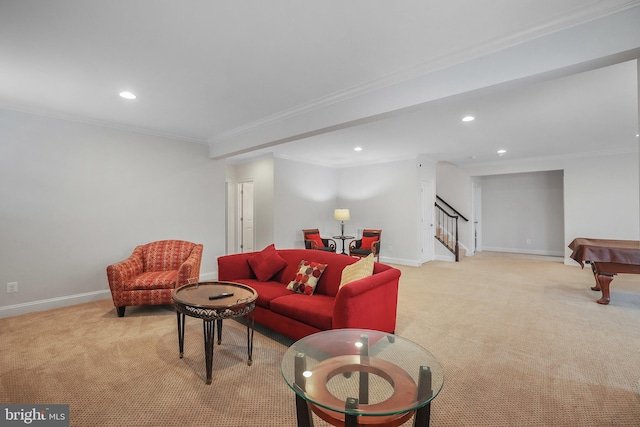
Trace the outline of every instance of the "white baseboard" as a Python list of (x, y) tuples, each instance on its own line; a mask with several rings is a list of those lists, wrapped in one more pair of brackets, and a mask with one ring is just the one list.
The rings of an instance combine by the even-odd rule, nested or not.
[(47, 299), (0, 307), (0, 318), (11, 317), (32, 312), (48, 310), (73, 305), (112, 298), (109, 289), (105, 290), (90, 292)]
[(418, 267), (422, 264), (416, 260), (411, 260), (396, 258), (380, 256), (380, 262), (384, 264), (395, 264), (402, 265)]
[(564, 251), (539, 250), (535, 250), (519, 248), (509, 248), (493, 247), (483, 246), (482, 250), (490, 252), (497, 252), (516, 253), (532, 255), (552, 256), (557, 257), (564, 257)]
[[(111, 298), (110, 289), (84, 293), (28, 302), (12, 305), (4, 306), (0, 306), (0, 318), (10, 317), (28, 313), (53, 309), (79, 304)], [(216, 272), (205, 273), (200, 275), (200, 281), (213, 281), (217, 280), (218, 273)]]

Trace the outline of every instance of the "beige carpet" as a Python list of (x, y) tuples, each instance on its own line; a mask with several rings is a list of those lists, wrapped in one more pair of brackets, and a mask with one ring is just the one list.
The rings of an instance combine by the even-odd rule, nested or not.
[[(432, 262), (418, 268), (398, 266), (402, 271), (397, 334), (421, 344), (437, 357), (445, 370), (445, 386), (432, 405), (431, 426), (640, 426), (640, 275), (617, 276), (612, 283), (612, 301), (608, 307), (594, 303), (600, 294), (589, 290), (593, 283), (592, 272), (541, 257), (483, 253), (456, 263)], [(176, 316), (170, 307), (127, 308), (126, 316), (118, 319), (110, 300), (0, 319), (0, 403), (70, 403), (72, 426), (295, 426), (294, 394), (282, 380), (279, 370), (280, 360), (290, 341), (260, 328), (256, 334), (253, 366), (246, 366), (245, 326), (226, 320), (222, 346), (215, 346), (213, 384), (206, 386), (201, 320), (187, 318), (185, 359), (178, 358)], [(316, 426), (326, 425), (316, 419)]]

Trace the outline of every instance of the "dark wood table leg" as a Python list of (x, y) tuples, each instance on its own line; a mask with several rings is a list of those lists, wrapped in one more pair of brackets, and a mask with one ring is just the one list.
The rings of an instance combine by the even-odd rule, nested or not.
[[(356, 408), (358, 404), (367, 405), (369, 402), (369, 373), (363, 370), (364, 371), (359, 372), (359, 397), (356, 403)], [(369, 340), (367, 334), (362, 334), (360, 337), (360, 342), (362, 345), (360, 348), (360, 355), (364, 357), (369, 357)]]
[(296, 409), (297, 423), (298, 427), (313, 427), (313, 418), (307, 402), (300, 394), (304, 393), (306, 380), (303, 374), (306, 370), (306, 355), (302, 353), (298, 353), (295, 357), (294, 373), (295, 375), (294, 387), (296, 388)]
[(205, 351), (206, 375), (206, 384), (211, 384), (212, 382), (213, 353), (214, 341), (215, 321), (209, 320), (203, 320)]
[(253, 340), (254, 334), (254, 317), (253, 311), (247, 315), (247, 337), (248, 359), (247, 363), (250, 367), (252, 364)]
[(610, 300), (610, 284), (615, 276), (610, 275), (598, 274), (596, 278), (596, 282), (598, 283), (600, 289), (591, 289), (596, 290), (601, 290), (602, 294), (601, 298), (597, 300), (597, 303), (605, 305), (609, 304)]
[(221, 344), (222, 334), (222, 319), (217, 319), (216, 321), (218, 330), (217, 331), (217, 344), (219, 345)]
[(592, 263), (591, 265), (595, 280), (597, 286), (591, 287), (591, 290), (596, 291), (602, 291), (602, 297), (596, 301), (597, 303), (605, 305), (609, 304), (610, 300), (610, 284), (614, 277), (613, 275), (603, 274), (599, 272), (597, 268), (596, 263)]
[(178, 337), (179, 345), (179, 357), (183, 359), (184, 347), (184, 342), (185, 320), (185, 315), (179, 312), (175, 312), (177, 313)]
[[(432, 374), (428, 366), (421, 366), (419, 371), (418, 390), (418, 399), (421, 400), (432, 398), (433, 394), (432, 385)], [(428, 427), (430, 423), (430, 401), (428, 404), (420, 408), (416, 412), (414, 422), (414, 427)]]
[[(346, 427), (358, 427), (358, 417), (353, 414), (345, 414), (345, 418), (344, 425)], [(354, 398), (347, 398), (345, 402), (345, 409), (350, 410), (356, 410), (359, 405), (358, 399)]]

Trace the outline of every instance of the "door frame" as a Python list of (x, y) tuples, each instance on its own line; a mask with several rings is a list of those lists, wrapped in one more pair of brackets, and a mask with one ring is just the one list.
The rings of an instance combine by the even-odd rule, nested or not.
[(237, 186), (236, 201), (237, 199), (236, 210), (236, 252), (241, 253), (245, 252), (244, 243), (244, 222), (243, 218), (244, 204), (244, 186), (247, 184), (251, 184), (253, 190), (252, 193), (252, 208), (251, 206), (253, 222), (252, 235), (253, 246), (255, 246), (256, 233), (255, 228), (255, 184), (253, 179), (247, 179), (240, 181), (238, 181)]
[[(435, 259), (434, 230), (434, 224), (435, 186), (433, 181), (424, 179), (420, 179), (420, 219), (419, 230), (420, 228), (419, 257), (420, 263), (424, 263)], [(425, 188), (429, 187), (429, 194), (425, 194)]]

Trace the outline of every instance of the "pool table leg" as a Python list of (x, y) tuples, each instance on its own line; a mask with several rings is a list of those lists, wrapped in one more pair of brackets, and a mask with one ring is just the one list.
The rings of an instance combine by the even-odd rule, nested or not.
[(602, 291), (602, 297), (595, 302), (605, 305), (609, 304), (610, 300), (610, 284), (614, 277), (613, 275), (608, 275), (599, 273), (594, 262), (591, 264), (594, 277), (596, 282), (596, 286), (590, 288), (594, 291)]

